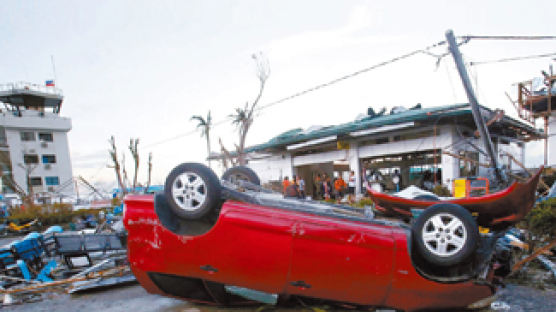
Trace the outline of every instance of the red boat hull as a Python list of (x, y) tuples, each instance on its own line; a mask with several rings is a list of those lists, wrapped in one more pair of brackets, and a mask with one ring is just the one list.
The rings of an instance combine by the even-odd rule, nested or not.
[(432, 205), (440, 203), (451, 203), (459, 205), (465, 208), (471, 212), (477, 214), (477, 221), (478, 225), (491, 228), (506, 227), (512, 225), (520, 220), (531, 210), (535, 202), (536, 189), (543, 167), (538, 172), (524, 183), (515, 182), (507, 188), (502, 191), (479, 197), (460, 198), (440, 201), (415, 200), (403, 198), (377, 192), (369, 188), (367, 190), (375, 205), (375, 208), (384, 212), (408, 217), (412, 216), (411, 209), (424, 209)]

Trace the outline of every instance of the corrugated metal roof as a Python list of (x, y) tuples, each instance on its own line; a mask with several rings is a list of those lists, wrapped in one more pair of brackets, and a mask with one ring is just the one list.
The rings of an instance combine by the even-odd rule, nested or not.
[[(275, 137), (264, 143), (246, 148), (245, 153), (255, 152), (321, 138), (334, 135), (339, 137), (349, 135), (350, 132), (375, 128), (384, 126), (416, 121), (436, 120), (440, 118), (452, 117), (469, 114), (472, 114), (470, 105), (467, 103), (459, 104), (417, 109), (412, 109), (395, 114), (384, 115), (372, 118), (368, 117), (343, 124), (325, 127), (317, 127), (316, 130), (308, 132), (300, 128), (293, 129), (285, 132)], [(540, 134), (537, 130), (530, 126), (509, 117), (505, 116), (503, 122), (519, 127), (528, 132), (538, 135)], [(483, 106), (480, 107), (492, 112), (493, 111)]]
[[(418, 109), (414, 110), (409, 110), (391, 115), (384, 115), (372, 118), (368, 117), (358, 120), (338, 125), (326, 127), (305, 134), (301, 128), (293, 129), (271, 139), (268, 142), (247, 148), (245, 152), (253, 152), (281, 146), (320, 138), (332, 135), (346, 135), (351, 132), (359, 130), (367, 129), (406, 122), (442, 117), (459, 115), (471, 112), (469, 104), (460, 104), (456, 105), (452, 105)], [(461, 110), (467, 107), (469, 110)]]

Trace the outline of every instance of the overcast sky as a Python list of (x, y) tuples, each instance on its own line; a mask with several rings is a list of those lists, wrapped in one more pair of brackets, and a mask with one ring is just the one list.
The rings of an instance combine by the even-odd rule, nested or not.
[[(55, 60), (57, 86), (63, 89), (65, 98), (61, 114), (72, 119), (73, 127), (69, 136), (74, 175), (82, 175), (93, 182), (114, 183), (114, 172), (106, 167), (109, 161), (107, 140), (114, 134), (120, 150), (126, 149), (130, 137), (140, 137), (140, 149), (143, 161), (139, 180), (146, 181), (146, 159), (149, 151), (154, 158), (154, 183), (162, 183), (171, 168), (184, 161), (202, 161), (206, 155), (205, 143), (198, 133), (186, 135), (196, 128), (191, 116), (211, 111), (215, 122), (225, 120), (234, 109), (255, 97), (258, 86), (252, 54), (260, 51), (267, 56), (272, 72), (260, 104), (269, 103), (310, 87), (443, 40), (446, 29), (453, 29), (456, 35), (555, 35), (553, 24), (556, 1), (206, 1), (52, 1), (3, 1), (0, 10), (2, 18), (0, 30), (0, 82), (27, 81), (40, 84), (53, 77), (51, 54)], [(422, 103), (425, 107), (467, 102), (451, 57), (443, 58), (438, 68), (434, 57), (419, 55), (370, 72), (261, 111), (248, 135), (248, 145), (261, 143), (291, 128), (336, 124), (352, 120), (370, 106), (375, 108)], [(551, 64), (550, 58), (469, 67), (481, 103), (489, 107), (503, 109), (515, 117), (516, 111), (503, 93), (515, 94), (513, 83), (537, 76)], [(480, 61), (556, 52), (556, 41), (472, 41), (461, 47), (467, 61)], [(238, 136), (229, 122), (213, 129), (213, 150), (218, 150), (217, 139), (221, 137), (230, 150)], [(542, 147), (528, 150), (527, 163), (532, 164), (542, 159)], [(433, 51), (441, 54), (447, 50), (441, 48)]]

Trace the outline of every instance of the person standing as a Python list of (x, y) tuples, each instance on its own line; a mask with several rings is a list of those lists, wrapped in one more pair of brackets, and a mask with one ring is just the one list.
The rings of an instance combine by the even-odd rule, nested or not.
[(286, 190), (287, 188), (290, 184), (289, 177), (287, 176), (285, 176), (283, 182), (282, 181), (283, 190), (283, 194), (286, 194)]
[(334, 183), (335, 193), (337, 202), (341, 202), (340, 201), (343, 197), (346, 186), (345, 180), (343, 179), (341, 175), (339, 175), (339, 176)]
[(351, 171), (348, 180), (348, 197), (349, 203), (353, 203), (355, 198), (356, 179), (355, 174), (354, 176), (354, 171)]
[(322, 182), (321, 178), (320, 173), (317, 173), (314, 179), (314, 186), (313, 184), (314, 190), (314, 196), (313, 194), (314, 199), (318, 200), (322, 199), (322, 193), (323, 195), (322, 188)]
[(325, 175), (325, 179), (324, 177), (322, 184), (323, 188), (323, 195), (325, 200), (330, 199), (331, 187), (331, 181), (329, 176)]
[(299, 198), (300, 196), (299, 187), (297, 183), (296, 182), (296, 178), (294, 175), (291, 182), (288, 186), (287, 185), (284, 196), (286, 198)]
[(305, 182), (303, 178), (301, 177), (300, 176), (297, 182), (297, 183), (299, 187), (300, 198), (304, 198), (306, 197), (305, 190)]

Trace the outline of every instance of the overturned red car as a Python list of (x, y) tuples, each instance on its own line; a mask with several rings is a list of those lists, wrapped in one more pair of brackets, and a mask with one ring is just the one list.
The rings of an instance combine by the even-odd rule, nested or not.
[[(261, 188), (256, 174), (246, 167), (236, 167), (227, 171), (221, 180), (206, 166), (194, 163), (185, 163), (178, 166), (168, 175), (164, 192), (154, 196), (140, 195), (127, 196), (125, 200), (124, 223), (128, 231), (128, 255), (132, 270), (143, 287), (151, 293), (184, 298), (194, 302), (221, 304), (245, 304), (245, 299), (227, 291), (227, 286), (237, 286), (277, 295), (280, 302), (292, 297), (346, 303), (356, 307), (388, 307), (409, 311), (425, 309), (472, 308), (487, 304), (494, 299), (498, 278), (493, 267), (499, 266), (494, 250), (495, 242), (505, 232), (496, 230), (488, 234), (479, 234), (475, 218), (464, 208), (456, 204), (433, 203), (412, 224), (375, 218), (370, 208), (363, 209), (303, 200), (286, 198)], [(503, 223), (509, 227), (517, 219)], [(436, 244), (431, 244), (428, 236), (433, 237)]]

